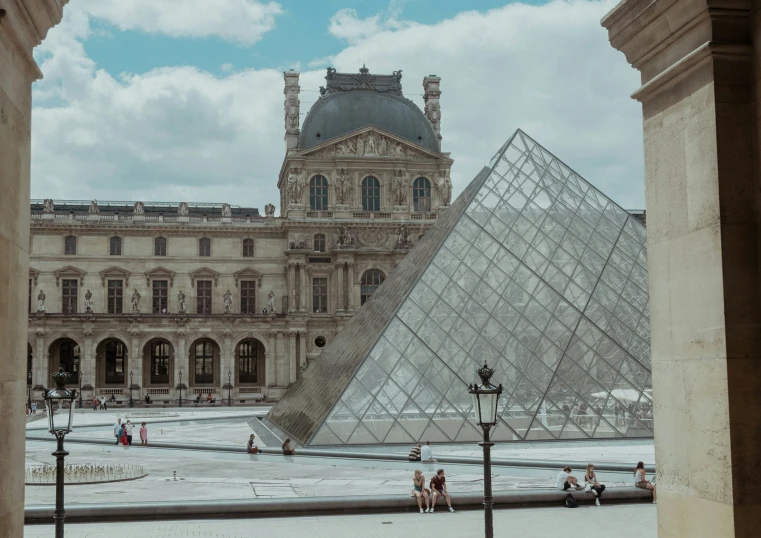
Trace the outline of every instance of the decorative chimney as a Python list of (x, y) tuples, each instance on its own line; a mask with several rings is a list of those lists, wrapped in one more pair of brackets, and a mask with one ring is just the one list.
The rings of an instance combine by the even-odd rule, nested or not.
[(425, 77), (423, 83), (424, 91), (425, 113), (426, 116), (433, 126), (435, 133), (440, 145), (442, 137), (440, 133), (441, 114), (439, 98), (441, 94), (440, 87), (441, 78), (435, 75), (430, 75)]
[(284, 93), (285, 97), (284, 102), (285, 139), (287, 152), (297, 147), (300, 133), (300, 117), (299, 113), (300, 109), (299, 92), (300, 94), (299, 77), (300, 73), (298, 71), (291, 70), (284, 72)]

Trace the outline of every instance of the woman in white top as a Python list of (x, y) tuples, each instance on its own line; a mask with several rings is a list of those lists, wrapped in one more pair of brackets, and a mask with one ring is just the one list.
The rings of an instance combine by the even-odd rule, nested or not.
[(656, 504), (656, 486), (650, 482), (646, 480), (646, 475), (644, 467), (644, 463), (641, 461), (638, 463), (634, 473), (635, 485), (637, 488), (646, 489), (652, 490), (653, 494), (653, 503)]

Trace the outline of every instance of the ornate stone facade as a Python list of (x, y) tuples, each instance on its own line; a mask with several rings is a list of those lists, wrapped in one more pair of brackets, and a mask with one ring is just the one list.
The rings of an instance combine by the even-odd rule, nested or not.
[[(31, 207), (28, 355), (29, 378), (33, 397), (38, 398), (58, 365), (80, 373), (85, 398), (114, 395), (123, 403), (131, 394), (138, 405), (148, 397), (155, 403), (175, 403), (182, 389), (183, 398), (212, 397), (247, 404), (263, 398), (278, 399), (308, 366), (421, 237), (451, 200), (449, 172), (452, 162), (448, 155), (410, 140), (410, 133), (374, 121), (316, 144), (300, 144), (298, 72), (284, 73), (286, 154), (279, 178), (281, 197), (280, 218), (272, 204), (266, 204), (263, 217), (257, 209), (224, 204), (33, 200)], [(336, 95), (388, 93), (405, 107), (423, 134), (436, 143), (432, 126), (419, 109), (401, 96), (401, 72), (377, 77), (366, 71), (358, 76), (329, 72), (327, 98)], [(316, 105), (306, 118), (323, 111)]]

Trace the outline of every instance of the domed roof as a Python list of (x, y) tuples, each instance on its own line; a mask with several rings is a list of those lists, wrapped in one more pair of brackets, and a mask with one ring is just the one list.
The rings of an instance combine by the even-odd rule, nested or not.
[(396, 72), (392, 75), (370, 75), (367, 69), (363, 67), (359, 75), (338, 73), (329, 68), (327, 77), (328, 85), (327, 89), (321, 88), (322, 97), (312, 106), (304, 121), (299, 139), (299, 148), (304, 149), (314, 146), (361, 128), (373, 125), (432, 151), (439, 152), (439, 143), (431, 124), (420, 109), (411, 101), (403, 97), (400, 84), (401, 72)]

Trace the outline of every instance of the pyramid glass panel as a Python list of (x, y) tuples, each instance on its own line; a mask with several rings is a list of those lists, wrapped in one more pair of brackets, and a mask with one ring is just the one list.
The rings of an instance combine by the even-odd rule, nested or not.
[[(303, 442), (315, 445), (344, 444), (477, 441), (480, 437), (466, 386), (475, 381), (477, 368), (485, 361), (496, 370), (493, 380), (504, 385), (494, 439), (506, 441), (653, 436), (646, 245), (646, 231), (643, 225), (525, 133), (517, 131), (418, 245), (331, 344), (300, 381), (299, 393), (318, 392), (320, 383), (330, 387), (333, 403), (322, 412), (322, 418), (307, 426)], [(278, 409), (313, 403), (286, 395), (269, 415), (288, 417)], [(349, 367), (350, 374), (334, 387), (330, 376)], [(344, 331), (355, 335), (354, 339), (341, 338)]]

